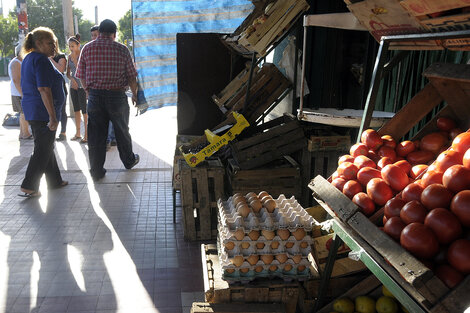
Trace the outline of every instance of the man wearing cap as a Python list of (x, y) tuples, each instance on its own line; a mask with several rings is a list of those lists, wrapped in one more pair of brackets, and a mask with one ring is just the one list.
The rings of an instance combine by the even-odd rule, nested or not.
[(132, 93), (132, 103), (136, 105), (137, 93), (137, 83), (136, 79), (137, 73), (129, 51), (126, 46), (115, 41), (117, 27), (113, 21), (106, 19), (99, 24), (99, 34), (98, 38), (86, 44), (82, 49), (79, 60), (76, 76), (81, 79), (88, 95), (88, 104), (87, 109), (89, 117), (88, 124), (88, 141), (91, 177), (96, 181), (103, 178), (106, 172), (104, 166), (106, 155), (106, 143), (109, 122), (113, 121), (118, 149), (120, 158), (126, 168), (131, 170), (139, 161), (139, 155), (132, 152), (132, 140), (128, 129), (129, 115), (129, 107), (125, 91), (129, 85)]

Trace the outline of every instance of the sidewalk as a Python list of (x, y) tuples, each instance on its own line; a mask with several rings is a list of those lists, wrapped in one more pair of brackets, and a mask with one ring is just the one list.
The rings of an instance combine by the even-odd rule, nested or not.
[[(133, 170), (126, 170), (120, 161), (116, 146), (108, 152), (105, 166), (107, 173), (104, 179), (94, 184), (89, 174), (87, 146), (70, 141), (56, 143), (56, 152), (63, 177), (71, 184), (60, 190), (47, 191), (45, 181), (41, 185), (42, 198), (26, 199), (17, 196), (33, 146), (33, 141), (18, 141), (18, 128), (0, 127), (0, 240), (0, 313), (30, 312), (59, 313), (86, 312), (173, 313), (188, 312), (192, 301), (202, 300), (203, 284), (199, 245), (185, 242), (182, 235), (181, 210), (177, 210), (177, 223), (173, 224), (172, 194), (171, 190), (172, 164), (176, 133), (176, 106), (150, 111), (139, 117), (131, 116), (130, 128), (135, 152), (141, 155), (140, 163)], [(67, 137), (72, 138), (75, 128), (73, 120), (69, 119)], [(0, 117), (12, 108), (0, 102)]]

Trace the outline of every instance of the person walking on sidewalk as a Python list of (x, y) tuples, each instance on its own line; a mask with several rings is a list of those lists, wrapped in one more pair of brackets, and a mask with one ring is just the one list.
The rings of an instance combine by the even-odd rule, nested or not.
[(22, 92), (21, 87), (21, 70), (22, 58), (20, 52), (21, 47), (17, 46), (15, 49), (15, 57), (10, 62), (8, 66), (8, 73), (11, 81), (10, 84), (11, 95), (13, 110), (15, 112), (19, 112), (20, 114), (19, 125), (20, 123), (20, 131), (19, 138), (20, 140), (27, 139), (32, 139), (32, 136), (29, 130), (29, 124), (25, 119), (23, 111), (21, 105)]
[[(68, 95), (66, 87), (65, 79), (63, 77), (63, 85), (65, 97), (64, 100), (64, 104), (62, 107), (61, 117), (60, 121), (61, 125), (61, 130), (58, 137), (55, 139), (58, 141), (62, 141), (66, 140), (66, 133), (67, 119), (68, 117), (66, 111), (66, 99)], [(66, 69), (66, 58), (65, 54), (60, 52), (58, 40), (56, 43), (57, 50), (54, 56), (49, 58), (57, 70), (63, 75)]]
[(113, 21), (106, 19), (99, 24), (99, 34), (98, 38), (86, 44), (82, 49), (80, 56), (76, 76), (81, 79), (88, 95), (88, 140), (90, 168), (91, 177), (96, 181), (104, 177), (106, 172), (104, 165), (106, 157), (106, 141), (108, 133), (109, 121), (113, 123), (120, 158), (126, 169), (130, 169), (137, 165), (140, 159), (138, 154), (133, 154), (132, 143), (128, 125), (130, 109), (125, 91), (129, 85), (132, 93), (132, 103), (136, 105), (137, 95), (137, 73), (129, 51), (126, 46), (115, 41), (117, 27)]
[(21, 196), (30, 198), (40, 196), (39, 187), (41, 177), (45, 175), (49, 190), (65, 186), (69, 183), (63, 180), (58, 166), (54, 151), (55, 136), (64, 102), (63, 78), (61, 73), (54, 67), (49, 58), (56, 53), (56, 37), (51, 29), (44, 27), (39, 27), (27, 34), (23, 47), (24, 58), (21, 69), (21, 87), (23, 92), (22, 105), (26, 120), (30, 122), (34, 138), (34, 149), (27, 168), (24, 180), (21, 185)]

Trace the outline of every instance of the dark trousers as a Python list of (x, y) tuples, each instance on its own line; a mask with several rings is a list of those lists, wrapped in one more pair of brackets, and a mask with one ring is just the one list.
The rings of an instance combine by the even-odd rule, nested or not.
[(135, 161), (135, 156), (132, 150), (132, 140), (129, 131), (128, 122), (129, 124), (129, 108), (127, 96), (124, 92), (120, 91), (102, 90), (90, 89), (89, 93), (87, 110), (88, 112), (88, 144), (89, 150), (90, 172), (93, 177), (101, 178), (105, 174), (104, 166), (106, 155), (106, 142), (108, 134), (109, 121), (113, 123), (120, 159), (126, 168), (132, 166)]
[(64, 101), (64, 105), (62, 106), (61, 121), (60, 119), (61, 125), (61, 130), (60, 132), (65, 134), (66, 133), (67, 119), (66, 105), (66, 101)]
[(56, 188), (63, 182), (54, 152), (54, 144), (56, 131), (51, 131), (48, 127), (46, 121), (29, 121), (34, 138), (34, 149), (28, 165), (24, 180), (23, 181), (21, 187), (29, 190), (38, 191), (41, 178), (44, 173), (45, 175), (48, 187), (50, 189)]

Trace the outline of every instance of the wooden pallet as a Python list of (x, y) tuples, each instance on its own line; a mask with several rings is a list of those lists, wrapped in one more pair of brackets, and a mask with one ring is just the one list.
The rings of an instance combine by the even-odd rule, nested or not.
[(263, 167), (249, 170), (242, 170), (234, 160), (229, 158), (227, 168), (227, 175), (231, 194), (239, 193), (246, 194), (250, 192), (258, 193), (264, 190), (276, 198), (282, 193), (288, 198), (292, 196), (299, 198), (301, 193), (300, 166), (295, 160), (288, 156), (285, 156), (281, 159), (273, 162)]
[(217, 199), (224, 197), (224, 168), (221, 162), (217, 159), (213, 160), (206, 160), (206, 163), (195, 168), (190, 167), (185, 160), (180, 160), (179, 163), (181, 175), (181, 199), (183, 214), (184, 238), (191, 241), (216, 239), (217, 233)]
[(250, 124), (254, 125), (263, 114), (268, 110), (272, 109), (274, 105), (284, 98), (291, 89), (291, 83), (277, 68), (274, 64), (266, 63), (260, 67), (256, 67), (253, 73), (252, 82), (250, 88), (249, 100), (245, 108), (246, 93), (249, 77), (250, 70), (248, 67), (239, 74), (218, 94), (213, 96), (212, 99), (226, 116), (232, 112), (237, 111), (243, 114)]
[(205, 296), (206, 302), (213, 303), (275, 303), (283, 305), (286, 313), (295, 313), (298, 299), (299, 289), (299, 282), (285, 282), (280, 279), (261, 279), (242, 285), (229, 285), (226, 281), (222, 280), (222, 271), (217, 253), (217, 249), (215, 245), (202, 245), (201, 250), (203, 266)]
[[(466, 279), (449, 293), (449, 289), (426, 267), (383, 232), (358, 210), (359, 208), (321, 176), (317, 176), (308, 186), (314, 191), (314, 197), (325, 209), (345, 223), (357, 237), (360, 247), (373, 257), (376, 262), (422, 306), (430, 312), (464, 312), (461, 309), (470, 305), (470, 299), (457, 296), (470, 293), (470, 277)], [(398, 140), (408, 133), (413, 126), (445, 100), (447, 104), (415, 135), (417, 139), (430, 132), (436, 130), (436, 119), (441, 116), (452, 117), (462, 129), (468, 129), (470, 125), (470, 105), (470, 65), (440, 64), (434, 64), (423, 73), (431, 82), (412, 99), (386, 124), (379, 130), (379, 134), (388, 134)]]
[(282, 305), (277, 304), (248, 304), (232, 303), (228, 304), (212, 303), (201, 303), (197, 302), (192, 304), (191, 313), (284, 313), (286, 312)]
[(181, 175), (179, 167), (179, 160), (184, 160), (184, 158), (179, 148), (182, 145), (187, 144), (198, 138), (198, 136), (182, 135), (177, 135), (176, 142), (176, 146), (174, 155), (173, 166), (173, 175), (172, 184), (173, 190), (181, 190)]
[(269, 163), (285, 155), (289, 155), (295, 152), (300, 151), (307, 145), (307, 141), (300, 123), (293, 116), (285, 115), (277, 119), (269, 125), (276, 125), (271, 128), (263, 132), (242, 140), (238, 140), (231, 143), (232, 153), (234, 158), (241, 169), (252, 169)]

